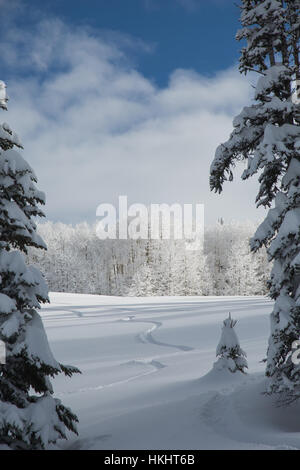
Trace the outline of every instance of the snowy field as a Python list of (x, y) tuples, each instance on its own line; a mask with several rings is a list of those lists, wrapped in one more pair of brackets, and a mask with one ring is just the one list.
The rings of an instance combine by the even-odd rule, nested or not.
[[(183, 297), (127, 298), (71, 294), (51, 293), (51, 304), (42, 308), (42, 316), (53, 352), (59, 361), (79, 367), (83, 373), (72, 378), (58, 377), (54, 383), (56, 395), (77, 414), (80, 420), (79, 436), (62, 443), (60, 447), (72, 449), (277, 449), (300, 448), (300, 437), (299, 404), (288, 408), (277, 408), (272, 400), (261, 393), (264, 389), (264, 364), (260, 362), (265, 356), (269, 331), (269, 314), (272, 308), (272, 302), (264, 297)], [(248, 376), (211, 371), (215, 356), (215, 350), (220, 337), (222, 322), (230, 312), (239, 321), (235, 327), (243, 349), (247, 352), (249, 368)]]

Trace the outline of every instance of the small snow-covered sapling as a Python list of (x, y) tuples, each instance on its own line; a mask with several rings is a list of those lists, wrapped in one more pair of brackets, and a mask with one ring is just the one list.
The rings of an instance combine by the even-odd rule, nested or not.
[(244, 373), (246, 368), (248, 368), (246, 357), (246, 353), (241, 349), (237, 335), (234, 328), (238, 320), (232, 320), (230, 312), (228, 318), (223, 321), (222, 333), (216, 352), (218, 359), (214, 366), (217, 370), (227, 369), (233, 373), (237, 371)]

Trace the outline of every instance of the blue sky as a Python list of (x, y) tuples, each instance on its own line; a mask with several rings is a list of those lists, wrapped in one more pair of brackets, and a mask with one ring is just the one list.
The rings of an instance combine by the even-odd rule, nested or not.
[(218, 71), (226, 68), (237, 62), (239, 47), (234, 38), (238, 23), (239, 11), (234, 2), (230, 0), (57, 0), (27, 0), (23, 3), (28, 7), (18, 20), (21, 24), (29, 26), (34, 20), (35, 15), (58, 17), (70, 25), (88, 25), (97, 30), (120, 32), (145, 43), (147, 47), (136, 50), (132, 49), (131, 54), (138, 70), (161, 86), (165, 86), (172, 71), (177, 68), (192, 69), (202, 74), (211, 75)]
[(261, 218), (263, 209), (255, 210), (256, 180), (244, 182), (238, 180), (244, 166), (238, 168), (234, 183), (226, 184), (221, 197), (209, 191), (209, 169), (216, 147), (227, 139), (232, 129), (232, 119), (251, 99), (256, 78), (241, 76), (238, 71), (239, 45), (234, 38), (238, 23), (239, 10), (231, 0), (90, 0), (78, 1), (0, 0), (2, 11), (0, 22), (0, 49), (2, 80), (6, 81), (10, 98), (8, 111), (3, 117), (19, 135), (24, 145), (23, 155), (33, 167), (38, 177), (40, 189), (45, 191), (47, 199), (46, 210), (47, 219), (72, 223), (83, 221), (95, 222), (96, 207), (101, 203), (117, 204), (119, 195), (127, 195), (129, 205), (133, 203), (205, 203), (205, 223), (213, 223), (219, 218), (240, 220)]

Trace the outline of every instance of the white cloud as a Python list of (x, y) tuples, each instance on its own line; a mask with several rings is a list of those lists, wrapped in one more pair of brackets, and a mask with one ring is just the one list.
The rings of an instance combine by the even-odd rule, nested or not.
[(212, 78), (205, 78), (192, 71), (182, 70), (174, 71), (166, 88), (160, 89), (139, 73), (127, 59), (120, 35), (118, 42), (104, 39), (85, 29), (71, 29), (59, 21), (42, 21), (34, 34), (12, 31), (8, 41), (0, 45), (0, 53), (11, 66), (31, 67), (35, 74), (11, 80), (8, 87), (11, 97), (8, 114), (3, 118), (18, 132), (25, 147), (24, 156), (34, 168), (39, 178), (39, 187), (46, 191), (47, 199), (46, 213), (49, 218), (76, 222), (84, 219), (93, 220), (97, 205), (103, 202), (116, 202), (119, 194), (128, 194), (129, 203), (182, 202), (204, 202), (206, 206), (206, 219), (210, 222), (221, 216), (227, 218), (257, 218), (257, 212), (254, 208), (255, 182), (227, 184), (222, 197), (209, 192), (209, 168), (216, 146), (227, 138), (232, 126), (232, 118), (249, 99), (250, 88), (248, 82), (233, 69), (225, 71)]

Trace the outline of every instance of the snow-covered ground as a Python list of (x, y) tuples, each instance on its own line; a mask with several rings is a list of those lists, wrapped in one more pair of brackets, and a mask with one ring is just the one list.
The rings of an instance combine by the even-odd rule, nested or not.
[[(80, 420), (79, 435), (60, 445), (65, 448), (76, 449), (243, 449), (300, 448), (300, 437), (299, 404), (288, 408), (278, 408), (270, 398), (262, 394), (264, 387), (264, 364), (260, 362), (265, 356), (269, 331), (269, 314), (272, 308), (272, 302), (262, 297), (183, 297), (127, 298), (73, 294), (51, 293), (51, 304), (42, 309), (42, 316), (53, 352), (59, 361), (79, 367), (83, 373), (72, 378), (59, 377), (54, 382), (56, 395), (77, 414)], [(229, 311), (238, 322), (235, 328), (242, 347), (248, 354), (249, 372), (247, 376), (221, 372), (211, 371), (223, 321)]]

